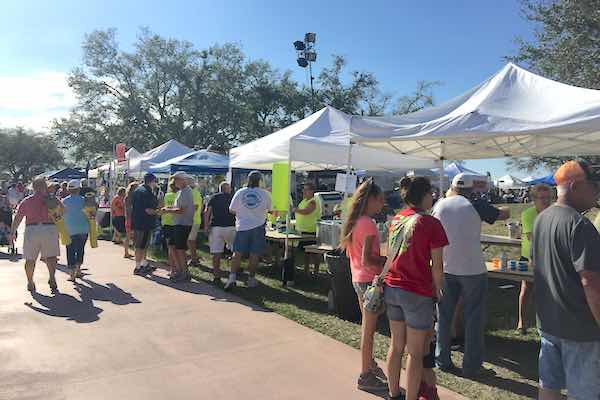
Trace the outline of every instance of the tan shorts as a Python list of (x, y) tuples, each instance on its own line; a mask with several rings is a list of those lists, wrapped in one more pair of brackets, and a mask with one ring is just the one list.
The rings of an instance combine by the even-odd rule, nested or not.
[(225, 243), (227, 246), (231, 251), (233, 249), (233, 245), (235, 238), (236, 232), (235, 227), (211, 227), (209, 233), (209, 245), (211, 254), (220, 254), (224, 252)]
[(200, 227), (200, 225), (192, 225), (189, 236), (188, 237), (188, 241), (196, 241), (197, 239)]
[(47, 258), (58, 257), (60, 254), (59, 237), (57, 229), (55, 225), (30, 225), (25, 228), (23, 247), (23, 255), (26, 261), (36, 261), (38, 257)]

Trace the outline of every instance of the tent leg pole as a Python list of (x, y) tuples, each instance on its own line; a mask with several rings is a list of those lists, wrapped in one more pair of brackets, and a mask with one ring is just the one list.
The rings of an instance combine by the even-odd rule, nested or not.
[[(352, 150), (354, 143), (352, 140), (350, 140), (348, 150), (347, 162), (346, 173), (346, 179), (348, 180), (349, 177), (352, 169)], [(347, 183), (345, 188), (343, 196), (343, 200), (346, 200), (348, 196), (347, 189)]]

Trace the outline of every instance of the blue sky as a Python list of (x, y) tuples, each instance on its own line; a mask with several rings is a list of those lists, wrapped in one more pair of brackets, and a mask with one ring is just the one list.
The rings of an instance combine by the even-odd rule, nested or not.
[[(399, 95), (411, 92), (417, 80), (435, 80), (443, 82), (435, 91), (436, 103), (441, 102), (460, 94), (493, 74), (505, 64), (503, 57), (515, 52), (514, 36), (530, 37), (532, 26), (521, 18), (519, 0), (493, 1), (489, 0), (421, 1), (382, 0), (362, 1), (218, 1), (188, 0), (154, 1), (124, 0), (46, 1), (4, 0), (0, 17), (2, 39), (0, 43), (0, 85), (3, 89), (0, 98), (0, 126), (18, 124), (42, 129), (54, 117), (64, 114), (74, 100), (64, 82), (65, 73), (81, 62), (81, 43), (86, 32), (113, 27), (118, 29), (120, 42), (125, 49), (132, 44), (142, 25), (161, 35), (191, 41), (200, 49), (215, 43), (233, 42), (240, 43), (248, 57), (265, 59), (281, 70), (292, 69), (297, 80), (306, 82), (305, 71), (296, 67), (292, 43), (308, 31), (317, 32), (318, 61), (315, 66), (317, 71), (331, 60), (331, 53), (347, 56), (349, 68), (374, 72), (387, 92)], [(467, 161), (468, 167), (501, 175), (507, 172), (503, 160)], [(510, 171), (515, 175), (525, 176), (526, 172)]]

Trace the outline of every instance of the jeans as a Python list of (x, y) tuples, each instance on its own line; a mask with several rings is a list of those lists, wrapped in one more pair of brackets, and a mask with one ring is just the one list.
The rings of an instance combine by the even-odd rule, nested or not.
[(87, 234), (79, 234), (70, 236), (71, 240), (71, 244), (66, 246), (67, 254), (67, 261), (68, 267), (73, 268), (77, 265), (83, 263), (84, 251), (85, 246), (88, 236)]
[(458, 301), (462, 297), (464, 313), (465, 329), (465, 342), (463, 364), (463, 372), (476, 373), (480, 368), (483, 362), (485, 317), (488, 285), (487, 273), (483, 274), (464, 276), (444, 274), (443, 296), (438, 306), (439, 313), (436, 358), (436, 362), (442, 367), (449, 367), (451, 363), (451, 328), (454, 312)]
[(544, 332), (540, 331), (541, 341), (539, 357), (539, 383), (542, 388), (553, 390), (560, 390), (566, 388), (570, 399), (582, 400), (589, 399), (600, 399), (600, 340), (589, 342), (576, 342), (571, 340), (559, 338)]

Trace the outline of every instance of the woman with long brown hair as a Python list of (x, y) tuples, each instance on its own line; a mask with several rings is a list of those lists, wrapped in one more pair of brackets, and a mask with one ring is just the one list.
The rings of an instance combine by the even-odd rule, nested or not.
[(393, 260), (385, 279), (384, 295), (390, 325), (391, 341), (387, 359), (390, 399), (404, 398), (400, 391), (400, 376), (402, 359), (405, 348), (408, 354), (406, 368), (406, 399), (414, 400), (423, 396), (427, 398), (437, 398), (437, 392), (434, 381), (422, 382), (424, 366), (428, 370), (433, 367), (434, 358), (430, 351), (431, 336), (434, 320), (434, 302), (441, 297), (443, 281), (443, 262), (442, 249), (449, 243), (441, 222), (427, 213), (433, 204), (432, 187), (428, 179), (423, 177), (404, 177), (400, 183), (400, 195), (407, 206), (395, 216), (390, 227), (388, 249), (399, 249), (396, 254), (387, 254)]
[(380, 212), (384, 204), (383, 190), (373, 182), (372, 178), (359, 186), (353, 196), (353, 200), (342, 230), (342, 238), (340, 246), (345, 249), (350, 260), (353, 285), (357, 295), (362, 316), (361, 353), (361, 373), (358, 379), (358, 389), (369, 391), (385, 390), (387, 386), (385, 374), (378, 366), (373, 357), (373, 344), (377, 321), (380, 314), (366, 310), (363, 305), (363, 298), (368, 286), (378, 274), (382, 272), (385, 257), (380, 256), (380, 242), (379, 233), (373, 217)]

